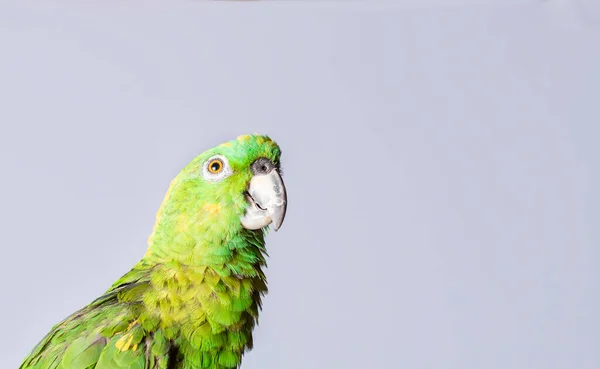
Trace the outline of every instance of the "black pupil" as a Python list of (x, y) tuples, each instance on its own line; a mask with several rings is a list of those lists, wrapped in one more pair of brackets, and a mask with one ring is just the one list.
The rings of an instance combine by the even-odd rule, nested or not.
[(219, 169), (220, 171), (221, 166), (220, 162), (216, 161), (211, 164), (211, 170), (214, 172), (218, 171)]

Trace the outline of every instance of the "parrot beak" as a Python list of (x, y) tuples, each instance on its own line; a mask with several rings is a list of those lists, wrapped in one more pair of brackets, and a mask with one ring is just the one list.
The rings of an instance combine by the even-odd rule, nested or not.
[(241, 220), (242, 226), (247, 229), (256, 230), (273, 223), (275, 232), (278, 230), (283, 222), (286, 213), (287, 201), (286, 189), (280, 174), (276, 168), (272, 168), (268, 173), (264, 173), (254, 175), (251, 180), (246, 195), (246, 199), (250, 205), (246, 210), (244, 215)]

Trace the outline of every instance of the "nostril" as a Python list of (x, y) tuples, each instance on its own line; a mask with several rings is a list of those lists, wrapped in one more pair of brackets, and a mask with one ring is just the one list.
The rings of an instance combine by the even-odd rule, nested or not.
[(271, 170), (275, 168), (275, 165), (268, 159), (264, 158), (260, 158), (258, 159), (252, 163), (251, 167), (252, 171), (255, 175), (258, 174), (265, 175), (263, 174), (268, 174)]

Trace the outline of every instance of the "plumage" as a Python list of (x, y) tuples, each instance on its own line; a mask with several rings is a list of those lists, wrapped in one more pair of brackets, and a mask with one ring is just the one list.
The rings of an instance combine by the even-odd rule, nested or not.
[[(264, 237), (268, 228), (261, 225), (274, 222), (277, 229), (283, 220), (287, 200), (280, 174), (280, 150), (277, 144), (265, 135), (245, 135), (209, 150), (192, 160), (171, 183), (157, 216), (153, 231), (148, 241), (148, 251), (132, 269), (118, 280), (100, 297), (54, 326), (24, 360), (19, 369), (220, 369), (239, 367), (243, 353), (252, 347), (252, 330), (257, 322), (262, 296), (266, 293)], [(262, 176), (259, 181), (274, 181), (275, 186), (254, 184), (253, 177)], [(257, 167), (257, 159), (265, 158), (273, 165)]]

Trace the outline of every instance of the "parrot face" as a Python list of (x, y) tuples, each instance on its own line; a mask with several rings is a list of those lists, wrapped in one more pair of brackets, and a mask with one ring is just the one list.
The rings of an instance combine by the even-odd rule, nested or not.
[(280, 160), (281, 151), (276, 143), (266, 136), (258, 135), (244, 135), (213, 148), (196, 157), (174, 180), (168, 193), (163, 206), (168, 207), (160, 213), (173, 213), (182, 214), (188, 219), (179, 219), (175, 221), (199, 224), (209, 231), (233, 233), (242, 229), (255, 230), (261, 229), (273, 224), (275, 230), (279, 229), (286, 215), (287, 198), (285, 186), (281, 177)]

